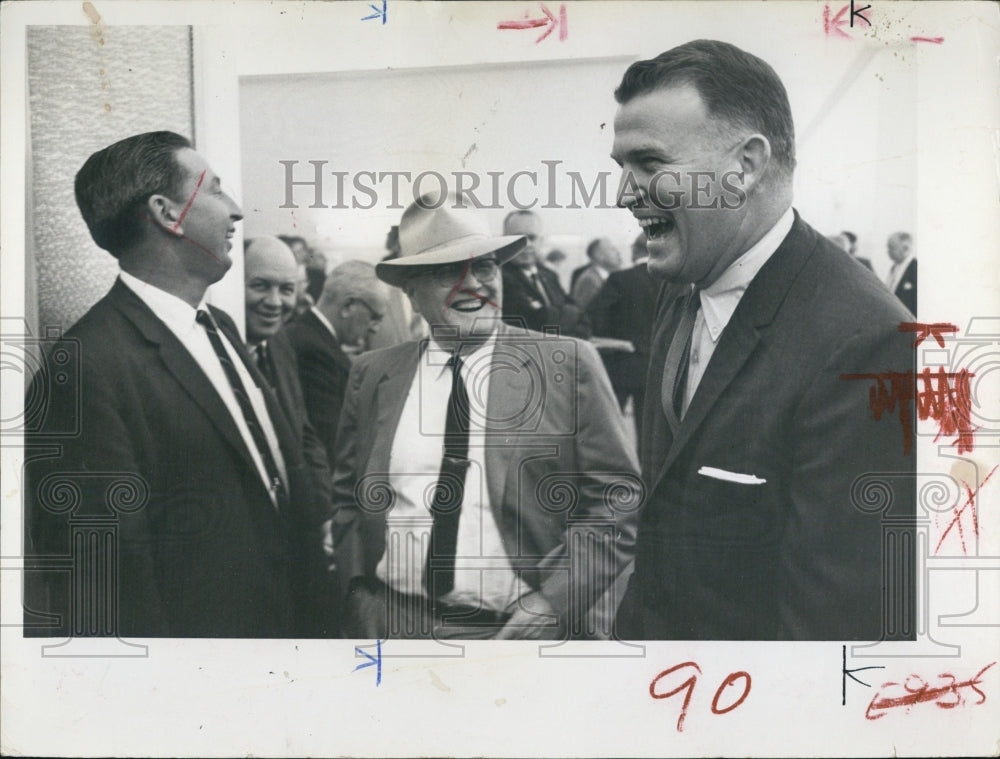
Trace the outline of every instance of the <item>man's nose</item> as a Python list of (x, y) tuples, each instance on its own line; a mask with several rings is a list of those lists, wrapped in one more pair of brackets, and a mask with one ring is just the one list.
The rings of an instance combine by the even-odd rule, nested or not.
[(623, 169), (619, 182), (616, 198), (616, 205), (620, 208), (630, 209), (640, 201), (639, 195), (642, 190), (633, 173), (627, 169)]
[(237, 203), (226, 193), (225, 197), (230, 209), (230, 218), (235, 221), (239, 221), (244, 217), (241, 209)]
[(266, 294), (264, 299), (267, 304), (279, 308), (282, 306), (282, 301), (280, 293), (276, 288), (272, 289), (269, 289)]

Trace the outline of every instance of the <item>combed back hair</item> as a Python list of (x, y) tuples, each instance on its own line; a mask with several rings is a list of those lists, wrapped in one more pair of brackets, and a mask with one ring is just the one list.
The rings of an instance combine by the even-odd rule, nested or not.
[(900, 231), (892, 234), (894, 235), (891, 236), (903, 243), (912, 244), (912, 237), (910, 233), (904, 231)]
[(192, 145), (187, 138), (169, 131), (157, 131), (132, 136), (115, 143), (91, 155), (76, 175), (74, 188), (77, 204), (95, 242), (116, 257), (143, 238), (149, 221), (144, 207), (151, 195), (162, 194), (178, 201), (187, 175), (176, 159), (176, 152)]
[(853, 231), (845, 230), (840, 233), (847, 238), (852, 245), (857, 242), (857, 236)]
[(697, 89), (709, 114), (733, 130), (746, 130), (764, 135), (770, 142), (773, 160), (785, 173), (791, 174), (795, 167), (794, 127), (786, 90), (773, 68), (763, 60), (731, 44), (712, 40), (696, 40), (671, 49), (651, 59), (638, 61), (629, 66), (614, 94), (617, 102), (623, 104), (638, 96), (660, 89), (687, 84)]
[(341, 305), (351, 298), (357, 298), (366, 301), (376, 295), (386, 297), (388, 291), (386, 286), (376, 277), (375, 268), (372, 264), (357, 260), (351, 260), (343, 263), (334, 268), (326, 278), (319, 304), (323, 306), (337, 306)]

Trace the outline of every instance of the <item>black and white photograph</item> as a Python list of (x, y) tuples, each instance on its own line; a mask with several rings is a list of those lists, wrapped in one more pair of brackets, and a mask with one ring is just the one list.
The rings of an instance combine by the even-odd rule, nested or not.
[(64, 1), (4, 3), (0, 36), (2, 328), (2, 752), (38, 756), (993, 756), (1000, 734), (1000, 282), (997, 275), (1000, 11), (988, 2), (430, 2), (371, 0), (334, 2)]

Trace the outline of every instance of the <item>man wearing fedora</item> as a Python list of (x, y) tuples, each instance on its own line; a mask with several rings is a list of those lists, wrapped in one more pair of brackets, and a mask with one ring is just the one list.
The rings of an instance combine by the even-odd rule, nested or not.
[(630, 563), (634, 540), (634, 517), (642, 495), (637, 466), (612, 389), (595, 350), (581, 341), (529, 332), (503, 324), (501, 266), (524, 249), (523, 236), (490, 237), (486, 223), (454, 194), (436, 199), (421, 198), (404, 212), (400, 226), (401, 256), (376, 266), (378, 278), (401, 289), (431, 327), (431, 337), (361, 356), (352, 367), (337, 439), (333, 502), (336, 559), (346, 600), (344, 634), (361, 638), (598, 638), (608, 636), (616, 602), (612, 587)]

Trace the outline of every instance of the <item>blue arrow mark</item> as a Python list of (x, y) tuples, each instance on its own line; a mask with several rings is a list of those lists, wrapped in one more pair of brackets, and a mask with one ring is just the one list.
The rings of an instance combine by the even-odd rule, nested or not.
[(368, 661), (358, 665), (351, 671), (357, 671), (372, 666), (376, 666), (376, 686), (380, 685), (382, 673), (382, 666), (381, 643), (380, 638), (376, 642), (376, 655), (373, 656), (362, 648), (356, 646), (355, 649), (356, 654), (360, 654), (366, 657)]
[(361, 19), (363, 21), (381, 18), (382, 25), (385, 25), (387, 21), (387, 0), (382, 0), (381, 9), (377, 6), (370, 3), (369, 7), (375, 12)]

